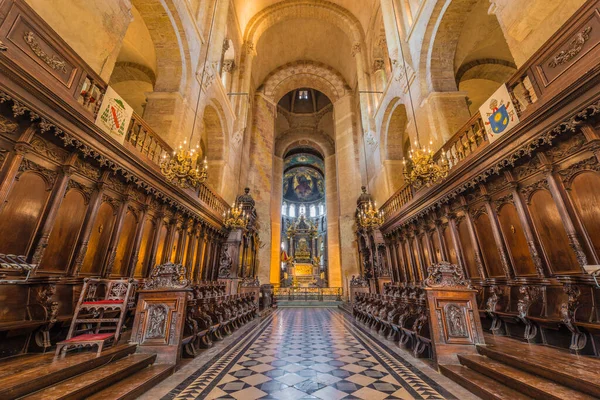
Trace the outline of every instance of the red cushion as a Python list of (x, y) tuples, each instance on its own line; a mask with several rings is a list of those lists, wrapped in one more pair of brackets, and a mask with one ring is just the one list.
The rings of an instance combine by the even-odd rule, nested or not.
[(75, 342), (92, 341), (96, 341), (105, 340), (110, 338), (114, 336), (114, 333), (104, 333), (100, 334), (84, 334), (73, 337), (69, 339), (62, 342)]
[(119, 304), (123, 303), (123, 300), (117, 300), (119, 299), (115, 300), (106, 300), (90, 301), (86, 301), (81, 304), (85, 305), (106, 304)]

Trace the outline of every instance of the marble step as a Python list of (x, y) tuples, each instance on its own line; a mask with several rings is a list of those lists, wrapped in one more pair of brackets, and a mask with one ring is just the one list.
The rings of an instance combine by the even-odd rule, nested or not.
[(106, 364), (100, 367), (60, 382), (41, 390), (21, 398), (29, 400), (70, 400), (85, 399), (101, 390), (109, 387), (119, 382), (152, 364), (156, 358), (156, 354), (133, 354), (123, 358)]

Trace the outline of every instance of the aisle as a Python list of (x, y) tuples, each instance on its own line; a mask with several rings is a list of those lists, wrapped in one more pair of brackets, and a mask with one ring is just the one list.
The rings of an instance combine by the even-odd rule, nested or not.
[[(277, 311), (244, 339), (230, 345), (208, 363), (184, 380), (163, 399), (221, 399), (293, 399), (314, 398), (332, 400), (343, 399), (453, 399), (458, 398), (426, 375), (439, 376), (431, 370), (427, 375), (395, 353), (352, 324), (351, 319), (339, 310), (330, 308), (313, 308), (309, 309), (281, 309)], [(454, 393), (462, 393), (458, 387), (452, 387)], [(440, 376), (445, 385), (449, 382)]]

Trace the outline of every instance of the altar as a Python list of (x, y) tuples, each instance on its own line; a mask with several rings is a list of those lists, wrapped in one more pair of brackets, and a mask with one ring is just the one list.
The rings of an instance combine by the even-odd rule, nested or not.
[(320, 286), (324, 277), (322, 270), (321, 259), (318, 244), (318, 223), (312, 221), (301, 214), (298, 219), (288, 226), (286, 233), (290, 254), (283, 262), (285, 263), (284, 272), (288, 285), (299, 287), (311, 287)]

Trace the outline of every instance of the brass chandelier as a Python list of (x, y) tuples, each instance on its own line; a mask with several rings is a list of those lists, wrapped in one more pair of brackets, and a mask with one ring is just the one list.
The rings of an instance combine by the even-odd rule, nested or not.
[(430, 147), (423, 148), (415, 141), (416, 150), (410, 150), (408, 163), (403, 158), (403, 172), (404, 178), (407, 183), (413, 185), (417, 190), (423, 186), (429, 187), (436, 183), (440, 180), (445, 178), (448, 174), (449, 168), (449, 164), (443, 152), (440, 163), (436, 163), (434, 159), (434, 154), (431, 148), (432, 143), (430, 141)]
[(207, 180), (207, 171), (208, 167), (206, 158), (201, 163), (199, 154), (196, 153), (196, 149), (192, 149), (186, 148), (188, 143), (184, 140), (183, 145), (180, 145), (177, 150), (173, 152), (173, 156), (169, 158), (164, 154), (160, 166), (161, 172), (166, 178), (177, 186), (185, 189), (190, 187), (194, 188)]
[[(403, 174), (405, 181), (416, 189), (426, 186), (429, 187), (443, 179), (448, 175), (449, 169), (449, 163), (443, 151), (441, 153), (441, 158), (439, 163), (434, 160), (434, 154), (432, 150), (433, 144), (431, 140), (428, 147), (423, 147), (420, 142), (419, 137), (418, 123), (416, 118), (412, 96), (406, 61), (403, 50), (403, 42), (399, 34), (398, 19), (394, 18), (398, 34), (398, 41), (403, 63), (404, 74), (406, 81), (406, 87), (408, 92), (412, 115), (414, 121), (416, 137), (414, 150), (410, 150), (408, 163), (403, 158)], [(396, 17), (396, 9), (395, 2), (392, 2), (394, 13)]]
[(224, 222), (224, 226), (228, 229), (246, 229), (249, 221), (249, 217), (243, 209), (242, 202), (238, 203), (234, 203), (232, 207), (225, 213), (223, 213)]
[(360, 207), (359, 212), (357, 218), (360, 226), (365, 229), (376, 229), (380, 227), (385, 221), (384, 216), (384, 212), (377, 209), (376, 203), (370, 200), (370, 201), (363, 203)]
[(206, 50), (201, 77), (199, 84), (199, 90), (190, 137), (189, 145), (185, 139), (173, 153), (171, 157), (163, 156), (160, 165), (160, 169), (165, 178), (177, 186), (184, 189), (189, 188), (195, 188), (206, 181), (208, 166), (206, 156), (203, 162), (200, 161), (200, 154), (197, 153), (199, 146), (192, 148), (192, 142), (200, 103), (211, 42), (216, 12), (217, 2), (215, 2)]

